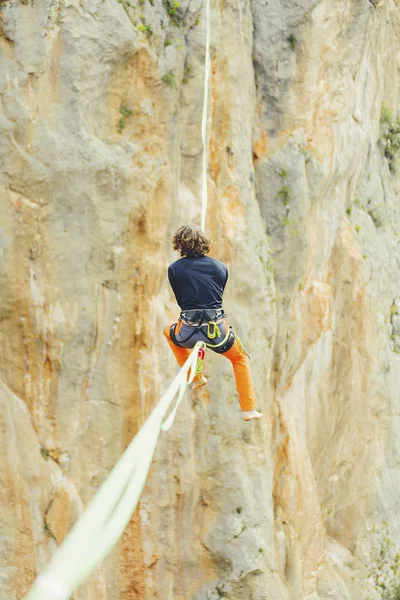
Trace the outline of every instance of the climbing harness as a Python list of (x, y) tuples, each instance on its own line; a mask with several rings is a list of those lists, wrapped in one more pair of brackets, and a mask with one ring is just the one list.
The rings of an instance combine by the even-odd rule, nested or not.
[[(172, 341), (177, 345), (181, 347), (193, 337), (202, 327), (204, 325), (210, 326), (211, 324), (215, 324), (214, 335), (210, 337), (207, 332), (207, 339), (214, 339), (218, 331), (218, 338), (221, 334), (217, 324), (213, 319), (221, 319), (226, 316), (222, 309), (206, 309), (200, 310), (196, 309), (189, 311), (182, 311), (179, 321), (172, 326), (170, 332)], [(177, 332), (176, 331), (177, 325), (183, 322), (196, 328), (184, 339), (179, 342), (176, 337)]]
[[(234, 343), (237, 336), (233, 331), (231, 327), (227, 327), (227, 331), (225, 337), (220, 343), (216, 344), (212, 344), (205, 341), (205, 346), (210, 349), (217, 353), (221, 354), (226, 352), (231, 349)], [(206, 341), (208, 338), (201, 326), (199, 327), (193, 328), (193, 332), (189, 336), (183, 340), (178, 340), (176, 336), (176, 329), (180, 321), (172, 324), (170, 328), (169, 334), (171, 339), (174, 344), (180, 347), (184, 347), (184, 344), (192, 338), (197, 332), (201, 332)], [(218, 327), (216, 323), (214, 324)]]

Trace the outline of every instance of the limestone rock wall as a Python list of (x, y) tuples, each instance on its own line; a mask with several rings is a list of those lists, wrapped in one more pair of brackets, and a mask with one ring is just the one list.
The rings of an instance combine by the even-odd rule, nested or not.
[[(392, 546), (400, 545), (399, 511), (400, 317), (398, 170), (395, 156), (386, 155), (382, 113), (395, 124), (398, 106), (400, 6), (397, 0), (212, 0), (212, 75), (210, 97), (209, 192), (207, 231), (214, 240), (213, 254), (228, 263), (230, 275), (225, 304), (231, 322), (248, 347), (264, 423), (242, 424), (230, 366), (222, 357), (207, 356), (208, 387), (194, 395), (189, 392), (172, 432), (162, 437), (142, 500), (118, 547), (75, 595), (75, 600), (214, 600), (223, 597), (233, 600), (355, 600), (381, 597), (370, 581), (365, 590), (365, 559), (375, 542), (373, 527), (386, 520)], [(0, 401), (1, 428), (0, 597), (20, 600), (130, 440), (177, 369), (161, 334), (163, 325), (178, 315), (165, 273), (174, 256), (169, 241), (178, 224), (200, 221), (201, 134), (204, 64), (204, 7), (201, 0), (182, 0), (179, 7), (169, 0), (2, 0), (0, 4)]]

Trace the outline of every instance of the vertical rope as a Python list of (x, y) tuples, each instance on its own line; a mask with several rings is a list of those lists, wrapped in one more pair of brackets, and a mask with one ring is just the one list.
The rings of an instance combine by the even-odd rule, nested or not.
[(206, 40), (205, 61), (204, 84), (204, 96), (202, 122), (202, 136), (203, 152), (202, 175), (202, 207), (201, 228), (204, 232), (205, 228), (207, 206), (208, 202), (207, 183), (208, 157), (208, 145), (207, 141), (208, 119), (209, 80), (210, 78), (210, 68), (211, 64), (210, 59), (210, 39), (211, 35), (210, 18), (210, 0), (206, 0)]

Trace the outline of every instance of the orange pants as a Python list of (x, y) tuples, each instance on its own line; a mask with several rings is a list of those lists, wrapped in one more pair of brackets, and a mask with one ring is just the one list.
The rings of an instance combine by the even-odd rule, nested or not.
[[(242, 411), (250, 411), (257, 408), (257, 404), (254, 386), (252, 379), (249, 358), (237, 337), (231, 349), (222, 354), (231, 361), (233, 367), (237, 391), (238, 392), (240, 405)], [(180, 367), (182, 367), (191, 353), (191, 349), (177, 346), (170, 338), (170, 329), (174, 322), (166, 326), (163, 332), (172, 351)]]

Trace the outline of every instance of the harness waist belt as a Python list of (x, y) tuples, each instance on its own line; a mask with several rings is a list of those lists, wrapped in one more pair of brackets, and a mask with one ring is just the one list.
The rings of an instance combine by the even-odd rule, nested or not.
[(197, 322), (193, 323), (188, 321), (181, 317), (181, 319), (185, 325), (192, 327), (196, 327), (199, 328), (203, 326), (207, 326), (209, 323), (213, 323), (215, 322), (217, 324), (223, 322), (224, 319), (222, 317), (215, 321), (210, 322), (208, 321), (200, 322), (202, 323)]
[(192, 310), (182, 311), (180, 317), (186, 324), (191, 325), (200, 326), (207, 323), (216, 321), (226, 317), (226, 315), (222, 309), (190, 309)]

